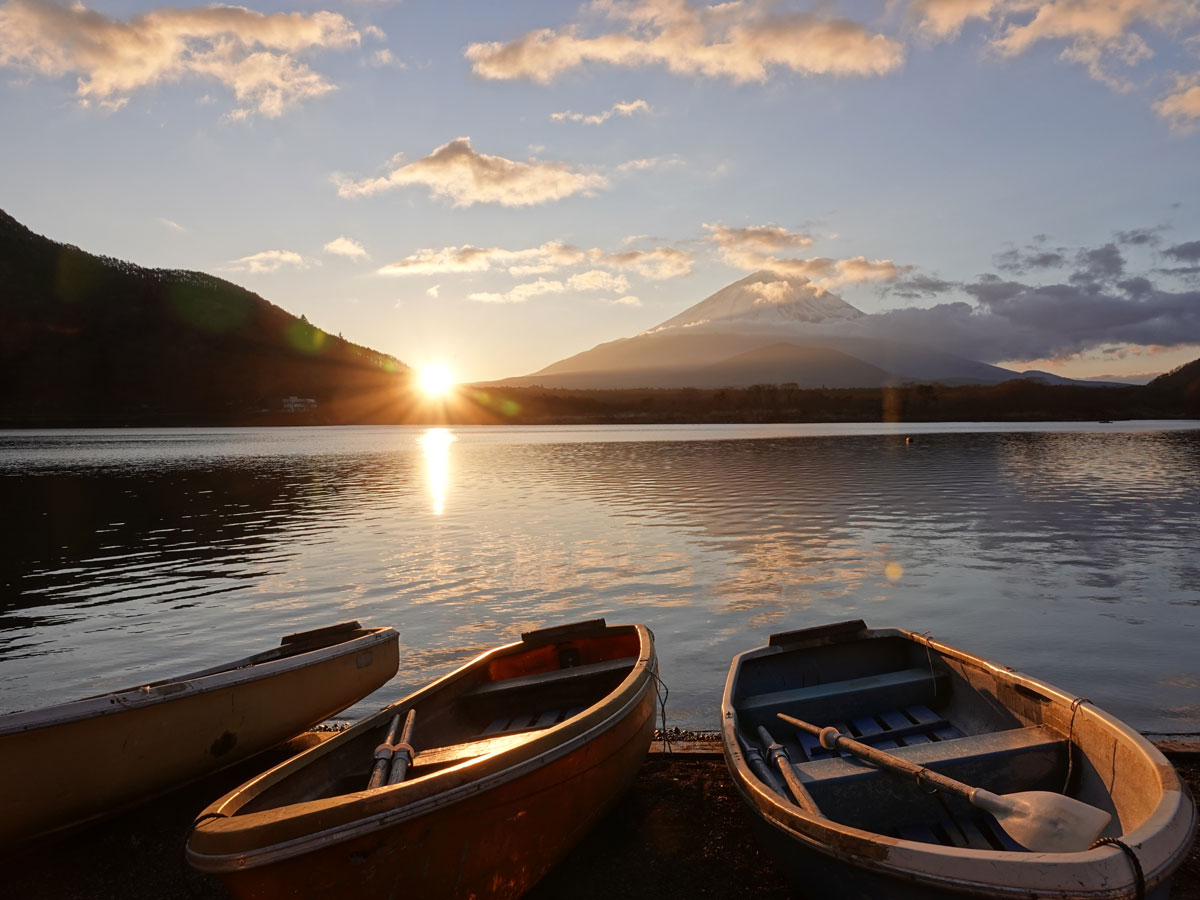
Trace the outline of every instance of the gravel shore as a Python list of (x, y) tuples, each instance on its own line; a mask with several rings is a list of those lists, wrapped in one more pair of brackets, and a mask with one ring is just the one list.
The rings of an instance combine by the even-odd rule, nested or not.
[[(663, 753), (659, 743), (643, 765), (638, 781), (587, 839), (526, 897), (533, 900), (630, 898), (634, 900), (687, 900), (740, 897), (779, 900), (804, 897), (784, 881), (753, 840), (748, 817), (709, 733), (671, 732), (675, 754)], [(209, 778), (139, 808), (5, 861), (5, 897), (40, 900), (228, 900), (217, 881), (189, 870), (182, 857), (190, 822), (209, 802), (288, 754), (279, 751)], [(1188, 859), (1175, 878), (1171, 900), (1200, 900), (1200, 848), (1194, 843)], [(1195, 795), (1200, 796), (1200, 749), (1181, 746), (1169, 754)]]

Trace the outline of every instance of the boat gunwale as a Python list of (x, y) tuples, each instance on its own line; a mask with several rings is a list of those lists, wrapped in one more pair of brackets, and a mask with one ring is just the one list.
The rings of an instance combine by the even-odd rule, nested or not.
[[(586, 746), (627, 718), (643, 701), (657, 677), (657, 659), (652, 632), (644, 624), (606, 626), (608, 630), (633, 628), (639, 636), (639, 655), (622, 681), (581, 713), (532, 735), (529, 740), (507, 749), (469, 759), (428, 776), (432, 778), (456, 774), (488, 764), (497, 768), (442, 791), (365, 815), (354, 815), (354, 809), (389, 793), (398, 794), (415, 781), (263, 809), (250, 814), (220, 813), (241, 798), (240, 808), (279, 781), (365, 732), (377, 727), (392, 711), (408, 707), (492, 658), (522, 647), (523, 640), (488, 650), (453, 671), (375, 713), (330, 740), (308, 750), (253, 778), (209, 806), (203, 814), (215, 815), (195, 825), (192, 834), (208, 831), (226, 837), (255, 827), (285, 808), (306, 807), (305, 817), (335, 810), (347, 819), (326, 828), (248, 850), (228, 853), (210, 853), (194, 850), (190, 837), (186, 849), (187, 862), (200, 871), (215, 874), (243, 871), (285, 861), (415, 819), (517, 780)], [(603, 716), (565, 740), (558, 739), (569, 726), (577, 728), (599, 713)], [(515, 757), (515, 762), (505, 762), (505, 757)], [(620, 707), (602, 714), (619, 702)]]
[(126, 688), (50, 706), (18, 711), (0, 715), (0, 738), (151, 707), (252, 683), (356, 654), (399, 639), (399, 633), (390, 626), (363, 628), (362, 633), (318, 648), (263, 661), (256, 661), (281, 649), (276, 647), (230, 662), (221, 670), (197, 677), (182, 675), (132, 688)]
[[(1105, 845), (1071, 853), (1027, 853), (942, 846), (898, 838), (847, 826), (782, 799), (753, 775), (737, 742), (737, 708), (733, 701), (735, 681), (744, 661), (790, 652), (788, 648), (767, 645), (736, 654), (731, 664), (722, 698), (722, 743), (725, 759), (739, 793), (761, 820), (824, 856), (880, 874), (909, 881), (938, 883), (954, 891), (987, 897), (1038, 896), (1105, 898), (1127, 897), (1133, 871), (1119, 846)], [(1104, 731), (1144, 754), (1157, 775), (1161, 797), (1139, 827), (1121, 835), (1122, 842), (1143, 852), (1155, 837), (1160, 844), (1177, 825), (1188, 795), (1170, 762), (1142, 735), (1089, 701), (1079, 706), (1078, 715), (1094, 719)], [(1034, 689), (1056, 705), (1069, 706), (1078, 699), (1032, 676), (920, 634), (899, 628), (867, 628), (846, 643), (893, 637), (905, 639), (990, 674), (995, 680)], [(1182, 840), (1170, 851), (1148, 860), (1138, 853), (1148, 891), (1154, 888), (1177, 868), (1190, 849), (1189, 840)], [(977, 873), (981, 864), (993, 871), (1000, 865), (1007, 874), (1038, 872), (1037, 878), (979, 881)], [(1189, 837), (1196, 829), (1198, 815), (1193, 802), (1190, 811)], [(1045, 886), (1049, 868), (1056, 875), (1053, 887)], [(1166, 783), (1165, 772), (1170, 771), (1174, 784)], [(1097, 883), (1097, 888), (1084, 887), (1087, 882)], [(1109, 890), (1101, 885), (1123, 885)]]

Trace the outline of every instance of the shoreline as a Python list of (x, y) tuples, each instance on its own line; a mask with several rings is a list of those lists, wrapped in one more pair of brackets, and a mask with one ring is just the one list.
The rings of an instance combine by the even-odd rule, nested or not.
[[(727, 774), (719, 743), (712, 733), (670, 730), (671, 750), (655, 739), (635, 783), (580, 844), (526, 896), (530, 900), (550, 900), (569, 895), (575, 900), (610, 900), (615, 896), (639, 900), (694, 900), (698, 897), (753, 897), (762, 900), (799, 900), (802, 896), (785, 881), (752, 837), (750, 817)], [(212, 801), (254, 775), (328, 736), (310, 732), (266, 753), (104, 821), (75, 830), (5, 860), (9, 897), (46, 900), (227, 900), (228, 895), (217, 880), (191, 870), (182, 856), (192, 820)], [(1195, 795), (1200, 797), (1200, 739), (1157, 742)], [(1195, 839), (1187, 858), (1175, 875), (1170, 900), (1200, 900), (1200, 840)]]

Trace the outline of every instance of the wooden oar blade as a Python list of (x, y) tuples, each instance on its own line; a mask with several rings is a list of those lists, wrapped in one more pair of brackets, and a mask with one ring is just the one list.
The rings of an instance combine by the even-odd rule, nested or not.
[(1020, 792), (999, 796), (980, 789), (972, 794), (971, 803), (991, 813), (1009, 836), (1030, 851), (1057, 853), (1085, 851), (1089, 848), (1111, 820), (1110, 814), (1068, 796), (1046, 791)]

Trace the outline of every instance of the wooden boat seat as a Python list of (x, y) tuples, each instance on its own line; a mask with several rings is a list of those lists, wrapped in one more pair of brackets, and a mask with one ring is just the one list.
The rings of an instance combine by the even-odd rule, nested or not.
[[(996, 771), (1002, 768), (1015, 757), (1027, 757), (1031, 755), (1048, 755), (1056, 760), (1065, 753), (1065, 741), (1061, 734), (1045, 726), (1029, 726), (1021, 728), (895, 747), (888, 751), (894, 755), (922, 765), (928, 765), (940, 771), (957, 763), (969, 764), (974, 768)], [(879, 769), (859, 760), (848, 757), (830, 757), (797, 764), (795, 768), (802, 781), (829, 783), (870, 778), (881, 774)]]
[(554, 709), (534, 714), (523, 712), (515, 716), (503, 716), (492, 721), (482, 732), (483, 736), (495, 736), (545, 728), (559, 723), (583, 711), (587, 707), (581, 706), (576, 706), (565, 710)]
[(628, 657), (549, 671), (482, 683), (466, 691), (463, 696), (471, 698), (491, 697), (501, 694), (552, 685), (560, 685), (630, 670), (637, 662), (637, 657)]
[(813, 722), (826, 722), (871, 714), (881, 709), (893, 710), (931, 703), (938, 695), (949, 696), (948, 675), (918, 667), (857, 678), (823, 683), (747, 696), (738, 701), (739, 717), (752, 727), (777, 721), (774, 714), (782, 712)]
[(413, 761), (414, 767), (452, 764), (494, 753), (508, 750), (536, 737), (536, 731), (524, 731), (517, 733), (495, 736), (458, 744), (418, 751)]

